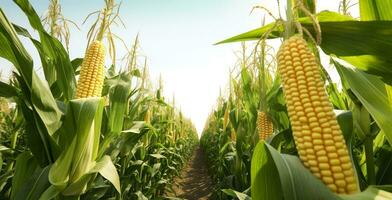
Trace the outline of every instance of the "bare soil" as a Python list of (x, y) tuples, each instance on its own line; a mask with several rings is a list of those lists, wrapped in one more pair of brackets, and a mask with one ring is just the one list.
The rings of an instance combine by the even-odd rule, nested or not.
[(198, 147), (195, 151), (192, 157), (182, 171), (180, 177), (175, 177), (174, 182), (170, 196), (174, 196), (178, 198), (190, 200), (208, 200), (213, 190), (213, 185), (207, 170), (207, 165), (203, 151)]

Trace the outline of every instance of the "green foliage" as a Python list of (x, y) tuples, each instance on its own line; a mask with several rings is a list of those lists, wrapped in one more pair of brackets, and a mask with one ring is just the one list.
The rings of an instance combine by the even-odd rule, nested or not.
[[(327, 11), (316, 14), (321, 30), (322, 42), (320, 46), (325, 53), (336, 56), (350, 63), (356, 67), (369, 73), (376, 75), (381, 76), (386, 83), (391, 84), (392, 77), (389, 68), (392, 62), (389, 55), (385, 50), (392, 48), (392, 21), (358, 21), (350, 17)], [(241, 41), (258, 40), (270, 31), (272, 32), (265, 36), (271, 39), (279, 37), (283, 34), (284, 30), (281, 24), (275, 22), (262, 27), (233, 37), (220, 42), (218, 44)], [(297, 19), (302, 25), (305, 28), (315, 37), (315, 31), (313, 25), (308, 17)]]
[[(316, 47), (313, 38), (317, 38), (319, 32), (314, 28), (320, 26), (321, 43), (317, 44), (327, 55), (331, 56), (331, 65), (337, 68), (342, 84), (341, 90), (338, 83), (333, 83), (325, 68), (322, 72), (327, 83), (326, 88), (330, 101), (336, 109), (337, 117), (353, 161), (362, 192), (350, 195), (338, 195), (334, 194), (304, 166), (298, 158), (287, 113), (278, 75), (277, 74), (272, 85), (263, 83), (267, 90), (267, 99), (262, 99), (263, 93), (252, 91), (252, 86), (256, 87), (265, 74), (257, 73), (253, 76), (241, 71), (241, 76), (236, 84), (232, 84), (235, 88), (241, 85), (241, 89), (233, 93), (230, 89), (228, 97), (219, 104), (208, 120), (201, 139), (201, 143), (209, 155), (211, 168), (217, 182), (227, 182), (226, 177), (235, 177), (236, 171), (227, 166), (236, 165), (225, 160), (230, 155), (237, 155), (243, 145), (248, 145), (247, 151), (253, 156), (250, 165), (250, 177), (251, 183), (247, 182), (239, 187), (235, 184), (218, 187), (224, 192), (217, 195), (217, 199), (249, 198), (244, 194), (250, 192), (243, 189), (249, 187), (252, 199), (391, 199), (390, 187), (391, 181), (390, 167), (391, 145), (390, 131), (391, 101), (391, 67), (390, 53), (385, 49), (391, 49), (392, 28), (392, 21), (390, 9), (392, 1), (375, 1), (360, 1), (360, 6), (361, 21), (348, 16), (333, 12), (325, 11), (314, 13), (314, 1), (303, 1), (308, 13), (294, 6), (294, 10), (288, 18), (298, 22), (302, 29), (296, 27), (296, 34), (303, 32), (303, 36), (308, 40), (310, 46)], [(265, 44), (265, 40), (279, 38), (290, 32), (281, 18), (274, 22), (222, 41), (216, 44), (253, 40), (257, 41), (256, 48), (260, 44)], [(267, 110), (274, 124), (275, 134), (265, 141), (261, 141), (255, 146), (255, 139), (251, 140), (255, 130), (251, 128), (250, 123), (255, 123), (254, 118), (255, 108), (250, 97), (255, 95), (262, 104), (267, 105)], [(233, 127), (232, 131), (237, 136), (237, 140), (232, 140), (230, 148), (226, 147), (225, 142), (230, 135), (224, 131), (219, 113), (224, 112), (225, 104), (230, 104), (230, 108), (237, 113), (229, 119)], [(344, 14), (348, 13), (348, 2), (343, 0), (342, 5)], [(249, 158), (244, 156), (239, 159), (241, 163), (247, 163)], [(248, 68), (253, 68), (252, 63), (241, 62)], [(261, 57), (266, 62), (259, 62), (258, 65), (267, 66), (268, 61)], [(318, 48), (313, 48), (315, 55), (319, 56)], [(249, 168), (246, 168), (243, 177), (249, 173)], [(223, 151), (224, 157), (219, 159)], [(309, 16), (310, 12), (316, 15)], [(222, 172), (216, 169), (225, 169)]]
[[(27, 0), (14, 0), (26, 15), (32, 28), (38, 32), (39, 39), (35, 39), (25, 28), (12, 24), (0, 8), (0, 56), (13, 64), (16, 70), (8, 83), (0, 82), (0, 96), (8, 98), (5, 105), (9, 108), (8, 101), (16, 105), (8, 111), (0, 110), (0, 199), (9, 199), (154, 199), (160, 197), (190, 156), (198, 142), (197, 134), (193, 124), (161, 96), (157, 98), (155, 93), (161, 93), (161, 87), (156, 91), (147, 87), (148, 81), (145, 65), (142, 74), (138, 68), (136, 46), (133, 54), (131, 71), (117, 72), (112, 65), (106, 75), (103, 93), (103, 97), (94, 97), (82, 99), (73, 99), (78, 71), (83, 59), (77, 58), (70, 60), (68, 53), (58, 39), (46, 32), (37, 14)], [(39, 54), (44, 73), (42, 78), (35, 72), (32, 60), (19, 37), (26, 37), (31, 40)]]

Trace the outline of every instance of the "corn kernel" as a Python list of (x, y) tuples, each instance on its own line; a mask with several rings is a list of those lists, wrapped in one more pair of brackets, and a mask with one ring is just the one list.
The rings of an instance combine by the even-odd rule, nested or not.
[(324, 88), (324, 82), (321, 77), (319, 67), (314, 56), (309, 48), (305, 40), (297, 36), (293, 36), (283, 43), (278, 53), (278, 70), (282, 78), (282, 82), (292, 128), (295, 142), (298, 149), (299, 156), (306, 167), (310, 167), (311, 172), (318, 177), (335, 193), (341, 193), (350, 194), (358, 191), (358, 184), (343, 136), (334, 114), (332, 104), (328, 101), (328, 97)]

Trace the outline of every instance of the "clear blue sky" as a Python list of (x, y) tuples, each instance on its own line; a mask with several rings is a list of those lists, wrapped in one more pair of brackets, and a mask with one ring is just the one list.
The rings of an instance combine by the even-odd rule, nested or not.
[[(254, 5), (261, 4), (277, 13), (277, 4), (275, 0), (153, 0), (123, 0), (120, 14), (127, 28), (114, 27), (113, 32), (123, 38), (129, 47), (136, 35), (140, 33), (141, 54), (147, 56), (149, 69), (153, 81), (157, 82), (159, 75), (162, 74), (164, 82), (164, 93), (166, 97), (172, 97), (174, 92), (176, 98), (177, 106), (181, 108), (184, 114), (192, 119), (199, 132), (203, 129), (204, 123), (218, 96), (220, 87), (225, 87), (228, 79), (228, 70), (236, 63), (236, 58), (233, 52), (239, 49), (239, 44), (233, 44), (214, 46), (213, 43), (226, 38), (260, 26), (261, 19), (264, 14), (259, 10), (250, 15), (250, 11)], [(85, 25), (81, 24), (88, 13), (98, 10), (104, 6), (104, 0), (60, 0), (64, 16), (81, 26), (81, 30), (71, 28), (70, 58), (82, 57), (86, 46), (86, 33), (93, 20), (88, 21)], [(1, 0), (0, 6), (12, 22), (29, 28), (25, 17), (11, 0)], [(31, 0), (32, 5), (41, 16), (47, 10), (48, 0)], [(319, 10), (338, 10), (338, 0), (320, 1)], [(33, 47), (27, 40), (23, 40), (34, 59), (37, 67), (40, 65), (39, 58)], [(4, 71), (2, 79), (12, 69), (11, 65), (0, 58), (0, 71)], [(118, 57), (122, 57), (126, 53), (118, 43)]]

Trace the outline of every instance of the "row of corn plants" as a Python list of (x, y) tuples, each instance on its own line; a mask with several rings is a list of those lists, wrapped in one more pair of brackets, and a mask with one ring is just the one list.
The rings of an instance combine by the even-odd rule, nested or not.
[[(360, 19), (355, 19), (349, 15), (351, 1), (341, 1), (339, 13), (327, 11), (316, 13), (316, 0), (287, 0), (286, 19), (273, 16), (274, 22), (222, 41), (217, 44), (241, 41), (254, 40), (247, 49), (244, 42), (237, 66), (231, 73), (229, 86), (227, 92), (219, 97), (217, 105), (211, 113), (206, 123), (201, 139), (201, 144), (207, 154), (212, 176), (217, 185), (215, 195), (216, 199), (392, 199), (392, 182), (391, 167), (392, 151), (391, 144), (392, 140), (391, 117), (392, 112), (390, 54), (386, 49), (392, 48), (392, 17), (391, 13), (392, 1), (377, 1), (359, 0)], [(281, 40), (280, 48), (276, 50), (269, 46), (269, 40)], [(339, 82), (333, 82), (330, 73), (333, 68), (338, 72)], [(330, 59), (330, 63), (321, 63), (321, 55)], [(261, 5), (257, 7), (266, 10)]]
[[(38, 38), (33, 37), (28, 30), (9, 21), (4, 11), (0, 8), (0, 57), (10, 62), (15, 68), (9, 81), (0, 81), (0, 199), (29, 199), (33, 200), (62, 199), (164, 199), (165, 189), (169, 185), (190, 156), (198, 141), (196, 131), (190, 120), (184, 117), (181, 111), (175, 108), (175, 102), (166, 100), (162, 95), (163, 86), (161, 80), (155, 90), (148, 76), (147, 63), (138, 53), (139, 42), (137, 37), (124, 58), (119, 70), (116, 55), (115, 36), (109, 27), (119, 21), (119, 5), (112, 0), (105, 0), (103, 9), (93, 13), (98, 17), (87, 34), (88, 42), (84, 58), (70, 59), (68, 52), (73, 50), (68, 47), (71, 38), (68, 26), (69, 22), (61, 13), (61, 7), (58, 0), (51, 0), (48, 11), (44, 18), (40, 19), (28, 0), (14, 0), (15, 4), (24, 12)], [(34, 63), (20, 38), (29, 40), (33, 44), (41, 59)], [(107, 51), (113, 62), (110, 66), (105, 67)], [(36, 73), (40, 67), (44, 73)]]

